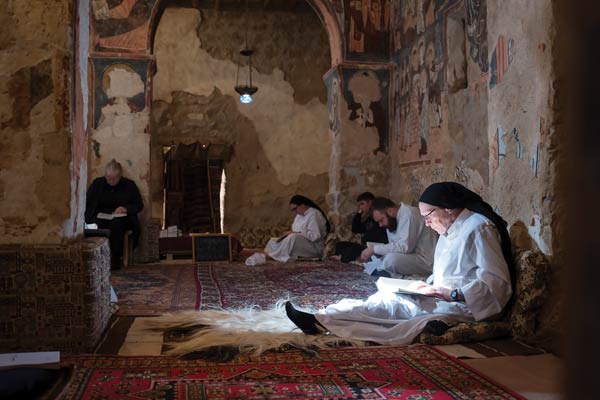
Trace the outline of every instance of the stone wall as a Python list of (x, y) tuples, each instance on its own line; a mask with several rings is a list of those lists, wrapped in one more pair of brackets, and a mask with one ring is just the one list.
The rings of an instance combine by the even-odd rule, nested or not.
[(553, 99), (554, 95), (552, 61), (553, 32), (552, 9), (550, 0), (526, 4), (513, 0), (508, 1), (488, 2), (488, 36), (490, 55), (490, 72), (488, 82), (489, 97), (488, 104), (488, 136), (490, 144), (490, 199), (508, 221), (523, 221), (528, 228), (529, 233), (543, 252), (552, 255), (552, 228), (554, 194), (555, 158), (561, 152), (553, 139), (555, 132), (553, 125)]
[[(326, 88), (321, 76), (329, 69), (330, 58), (326, 32), (315, 13), (252, 12), (249, 18), (238, 12), (217, 12), (210, 10), (167, 8), (162, 16), (155, 37), (154, 48), (157, 72), (153, 80), (153, 89), (151, 171), (152, 217), (162, 217), (162, 147), (180, 143), (220, 144), (231, 148), (231, 158), (226, 162), (225, 231), (236, 232), (257, 225), (275, 226), (292, 221), (286, 203), (293, 194), (302, 193), (324, 206), (329, 183), (328, 177), (330, 142), (327, 124)], [(234, 90), (239, 49), (244, 46), (245, 25), (248, 25), (248, 44), (257, 51), (253, 59), (253, 83), (259, 87), (252, 104), (241, 104)], [(240, 70), (242, 80), (246, 70)]]
[(50, 2), (43, 0), (4, 2), (0, 5), (0, 192), (0, 243), (55, 243), (81, 232), (81, 221), (75, 221), (79, 212), (77, 202), (81, 193), (78, 188), (80, 171), (74, 176), (71, 168), (74, 158), (85, 159), (85, 154), (74, 157), (72, 151), (72, 135), (83, 136), (82, 129), (75, 133), (71, 130), (71, 81), (73, 45), (72, 9), (71, 1), (61, 0)]

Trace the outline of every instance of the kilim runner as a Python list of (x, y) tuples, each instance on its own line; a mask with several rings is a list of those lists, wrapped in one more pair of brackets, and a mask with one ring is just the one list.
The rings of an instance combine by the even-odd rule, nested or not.
[(417, 345), (401, 347), (340, 348), (321, 351), (318, 357), (296, 350), (266, 353), (260, 356), (240, 356), (230, 362), (220, 363), (203, 360), (181, 360), (164, 357), (134, 357), (91, 355), (67, 356), (62, 360), (65, 366), (74, 365), (74, 373), (61, 398), (65, 400), (84, 399), (155, 399), (172, 400), (229, 399), (398, 399), (424, 400), (449, 399), (469, 399), (490, 400), (523, 398), (483, 376), (454, 358), (430, 346)]

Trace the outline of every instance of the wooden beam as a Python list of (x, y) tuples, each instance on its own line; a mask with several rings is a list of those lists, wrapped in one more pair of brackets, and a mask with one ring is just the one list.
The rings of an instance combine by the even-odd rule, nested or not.
[(214, 10), (216, 11), (220, 11), (220, 0), (215, 0), (214, 6)]

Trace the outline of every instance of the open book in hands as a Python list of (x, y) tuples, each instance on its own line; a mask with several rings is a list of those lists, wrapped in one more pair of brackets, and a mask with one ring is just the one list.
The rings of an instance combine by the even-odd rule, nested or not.
[(432, 294), (427, 294), (428, 289), (432, 287), (423, 281), (419, 280), (398, 279), (394, 278), (381, 277), (377, 280), (376, 285), (379, 291), (389, 293), (401, 294), (418, 295), (436, 297)]
[(98, 213), (97, 216), (98, 219), (109, 220), (111, 220), (115, 218), (126, 217), (127, 215), (127, 213)]

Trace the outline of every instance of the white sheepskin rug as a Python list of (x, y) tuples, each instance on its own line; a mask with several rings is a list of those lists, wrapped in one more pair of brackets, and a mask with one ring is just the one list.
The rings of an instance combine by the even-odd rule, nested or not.
[(212, 310), (189, 312), (167, 315), (160, 317), (148, 319), (147, 325), (149, 329), (166, 331), (173, 330), (190, 331), (189, 335), (185, 334), (185, 340), (167, 343), (169, 349), (164, 355), (181, 357), (193, 353), (203, 353), (211, 358), (229, 359), (238, 354), (259, 355), (268, 350), (280, 350), (292, 347), (315, 353), (319, 349), (340, 346), (366, 346), (371, 343), (364, 341), (340, 338), (331, 334), (315, 335), (306, 335), (289, 320), (285, 311), (285, 300), (280, 300), (272, 309), (248, 308), (236, 310)]

